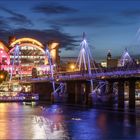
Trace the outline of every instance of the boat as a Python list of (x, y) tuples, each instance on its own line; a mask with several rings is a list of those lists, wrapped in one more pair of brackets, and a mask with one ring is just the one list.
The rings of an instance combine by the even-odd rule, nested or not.
[(39, 94), (31, 93), (29, 93), (23, 92), (23, 87), (17, 82), (4, 82), (0, 84), (0, 101), (8, 102), (11, 101), (21, 101), (19, 102), (24, 101), (35, 101), (39, 100)]

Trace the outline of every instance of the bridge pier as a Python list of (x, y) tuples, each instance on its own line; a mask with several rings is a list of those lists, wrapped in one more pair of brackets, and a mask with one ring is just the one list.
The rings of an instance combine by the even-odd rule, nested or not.
[(131, 109), (135, 109), (135, 82), (137, 81), (133, 80), (129, 80), (129, 108)]
[(114, 82), (113, 81), (109, 81), (108, 84), (108, 88), (109, 100), (109, 106), (111, 106), (112, 108), (113, 104), (113, 84)]
[[(125, 90), (128, 91), (128, 87), (129, 89), (129, 108), (131, 109), (135, 109), (135, 84), (137, 80), (140, 80), (140, 77), (131, 75), (120, 75), (120, 72), (118, 76), (116, 76), (114, 75), (102, 77), (95, 77), (95, 79), (92, 78), (94, 77), (85, 77), (83, 76), (75, 78), (76, 74), (75, 76), (71, 76), (71, 74), (68, 79), (67, 76), (61, 79), (61, 77), (60, 76), (59, 82), (66, 82), (67, 84), (67, 102), (71, 104), (82, 104), (91, 105), (95, 104), (93, 103), (94, 98), (97, 95), (97, 98), (95, 98), (95, 103), (102, 105), (106, 105), (112, 107), (113, 107), (114, 99), (113, 86), (115, 82), (118, 84), (118, 108), (124, 108), (125, 102), (124, 103), (125, 97)], [(42, 81), (36, 80), (38, 81), (30, 81), (34, 83), (32, 83), (32, 92), (35, 93), (39, 93), (39, 96), (40, 100), (52, 101), (51, 94), (53, 92), (52, 83), (51, 83), (48, 81)], [(91, 99), (91, 97), (89, 97), (89, 95), (91, 92), (91, 86), (90, 81), (91, 79), (94, 80), (94, 87), (96, 87), (101, 80), (108, 82), (108, 84), (107, 89), (105, 86), (101, 87), (101, 94), (92, 94), (93, 95)], [(124, 85), (125, 81), (129, 82), (129, 87), (127, 85), (127, 89)], [(106, 89), (108, 90), (107, 94), (104, 95)]]
[(118, 108), (124, 108), (124, 81), (119, 81), (118, 84)]
[(85, 104), (88, 105), (92, 106), (92, 100), (91, 96), (88, 95), (91, 93), (91, 86), (90, 82), (87, 81), (86, 84), (85, 98)]
[(75, 102), (75, 82), (73, 81), (68, 81), (67, 84), (67, 93), (68, 95), (67, 102), (70, 103), (74, 104)]
[(52, 94), (53, 90), (52, 83), (48, 82), (44, 83), (32, 83), (32, 92), (34, 93), (38, 93), (39, 95), (39, 100), (46, 101), (50, 101), (48, 102), (52, 101), (51, 92)]
[(71, 104), (75, 104), (86, 105), (91, 104), (91, 98), (90, 100), (89, 95), (91, 92), (91, 86), (89, 82), (90, 81), (68, 81), (67, 84), (67, 93), (68, 97), (67, 102)]
[(80, 82), (76, 82), (75, 85), (75, 103), (78, 104), (82, 104), (82, 86)]

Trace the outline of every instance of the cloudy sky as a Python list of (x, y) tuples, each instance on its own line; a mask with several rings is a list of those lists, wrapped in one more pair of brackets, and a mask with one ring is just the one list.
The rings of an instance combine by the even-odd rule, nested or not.
[(61, 46), (61, 56), (77, 56), (80, 48), (79, 44), (82, 39), (82, 33), (85, 32), (93, 57), (98, 60), (104, 59), (109, 49), (114, 57), (120, 56), (125, 48), (128, 48), (130, 54), (135, 55), (140, 55), (140, 44), (139, 40), (140, 14), (140, 1), (136, 0), (73, 0), (0, 0), (0, 39), (7, 41), (9, 35), (16, 35), (17, 38), (24, 37), (32, 37), (44, 43), (48, 41), (53, 39), (59, 41)]

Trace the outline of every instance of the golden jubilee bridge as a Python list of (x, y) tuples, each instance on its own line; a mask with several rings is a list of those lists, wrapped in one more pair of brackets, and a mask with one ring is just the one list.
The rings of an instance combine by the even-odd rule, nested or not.
[[(88, 73), (88, 71), (79, 71), (64, 73), (59, 73), (53, 77), (45, 77), (35, 78), (23, 79), (19, 82), (22, 84), (31, 84), (32, 86), (32, 92), (35, 92), (40, 93), (40, 99), (43, 100), (48, 100), (52, 101), (52, 95), (55, 96), (55, 101), (59, 100), (56, 98), (64, 97), (62, 96), (67, 97), (66, 102), (73, 104), (83, 104), (85, 105), (102, 103), (103, 105), (108, 104), (112, 106), (117, 102), (117, 105), (119, 109), (124, 108), (125, 105), (124, 102), (127, 101), (129, 102), (129, 108), (134, 110), (135, 106), (135, 101), (140, 99), (139, 98), (139, 92), (140, 90), (138, 84), (139, 86), (140, 76), (140, 65), (131, 65), (130, 67), (126, 66), (122, 67), (110, 68), (106, 68), (102, 69), (102, 71), (95, 69), (97, 70), (91, 70), (91, 74)], [(55, 91), (52, 87), (52, 82), (56, 83), (55, 84)], [(92, 101), (88, 98), (92, 97)], [(91, 79), (93, 84), (92, 86), (91, 84)], [(62, 101), (64, 100), (63, 98)]]
[[(124, 106), (124, 101), (127, 99), (129, 102), (129, 107), (131, 108), (135, 108), (135, 103), (136, 93), (139, 89), (136, 83), (140, 81), (140, 65), (137, 65), (130, 56), (126, 48), (125, 50), (121, 57), (119, 61), (119, 67), (111, 68), (103, 68), (99, 67), (93, 59), (90, 53), (91, 51), (90, 52), (84, 33), (83, 38), (83, 39), (80, 45), (81, 49), (78, 57), (75, 69), (75, 71), (71, 72), (66, 72), (52, 73), (53, 76), (50, 77), (46, 76), (35, 78), (22, 79), (19, 83), (26, 84), (31, 84), (32, 86), (32, 92), (37, 92), (41, 94), (41, 99), (50, 100), (52, 100), (52, 95), (56, 100), (58, 99), (54, 97), (57, 97), (59, 98), (63, 96), (62, 93), (66, 93), (65, 97), (67, 97), (67, 102), (70, 103), (83, 104), (87, 104), (91, 103), (91, 102), (88, 97), (92, 97), (92, 102), (96, 104), (99, 101), (104, 104), (104, 102), (108, 103), (113, 106), (114, 104), (114, 100), (118, 99), (117, 100), (118, 108), (123, 108)], [(52, 83), (54, 84), (53, 89), (51, 85)], [(127, 91), (127, 95), (125, 95), (126, 93)], [(139, 94), (137, 94), (138, 98)]]

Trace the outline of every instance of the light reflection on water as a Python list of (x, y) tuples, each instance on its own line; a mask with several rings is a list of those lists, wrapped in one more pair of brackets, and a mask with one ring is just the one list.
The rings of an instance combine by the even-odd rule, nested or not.
[(45, 105), (43, 106), (32, 104), (11, 103), (0, 103), (0, 139), (72, 139), (70, 138), (77, 139), (133, 139), (140, 139), (140, 115), (129, 114), (131, 115), (120, 113), (115, 113), (115, 112), (84, 108), (67, 106), (63, 107), (60, 105)]

